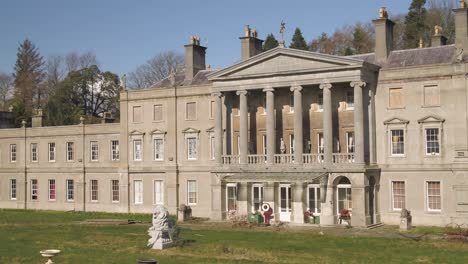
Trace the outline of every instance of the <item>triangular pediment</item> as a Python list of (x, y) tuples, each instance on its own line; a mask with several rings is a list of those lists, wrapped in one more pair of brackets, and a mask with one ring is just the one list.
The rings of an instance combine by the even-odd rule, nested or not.
[(408, 124), (409, 122), (410, 121), (402, 118), (396, 117), (394, 117), (385, 121), (384, 122), (385, 125), (398, 124)]
[(427, 116), (418, 120), (418, 123), (441, 123), (445, 121), (446, 120), (442, 118), (434, 115), (429, 115), (431, 116)]
[(139, 130), (133, 130), (128, 134), (131, 136), (143, 136), (144, 134), (145, 133)]
[(360, 60), (344, 57), (324, 54), (300, 50), (284, 48), (276, 48), (271, 50), (264, 52), (249, 59), (216, 72), (208, 76), (208, 79), (213, 81), (217, 80), (259, 77), (279, 75), (297, 74), (339, 70), (344, 70), (356, 68), (360, 68), (367, 62)]
[(190, 133), (198, 133), (201, 131), (194, 128), (190, 128), (190, 127), (185, 129), (181, 132), (185, 134)]
[(158, 135), (165, 134), (168, 132), (159, 129), (155, 129), (150, 133), (153, 135)]

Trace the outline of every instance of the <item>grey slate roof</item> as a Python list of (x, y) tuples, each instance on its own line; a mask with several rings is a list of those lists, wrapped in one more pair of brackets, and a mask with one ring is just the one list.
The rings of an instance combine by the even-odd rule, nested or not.
[[(387, 61), (384, 65), (380, 65), (383, 69), (392, 68), (438, 64), (454, 63), (457, 55), (457, 53), (455, 45), (445, 45), (447, 46), (400, 50), (392, 51)], [(207, 77), (207, 75), (217, 70), (204, 70), (200, 71), (194, 76), (193, 80), (185, 80), (185, 71), (183, 67), (178, 69), (174, 79), (176, 86), (182, 86), (209, 84), (210, 82)], [(367, 53), (369, 54), (364, 54), (345, 56), (346, 57), (365, 61), (369, 63), (376, 64), (374, 53)], [(174, 86), (173, 81), (170, 76), (150, 87), (151, 88), (160, 88)]]

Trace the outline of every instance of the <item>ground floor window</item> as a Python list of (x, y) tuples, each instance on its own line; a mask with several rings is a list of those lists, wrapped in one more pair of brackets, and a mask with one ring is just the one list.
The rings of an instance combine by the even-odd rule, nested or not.
[(112, 180), (111, 183), (112, 198), (112, 202), (119, 202), (120, 198), (119, 180)]
[(134, 183), (134, 203), (137, 204), (143, 204), (143, 181), (141, 180), (135, 180)]
[(94, 202), (98, 201), (98, 180), (91, 180), (91, 201), (95, 201)]
[(392, 202), (393, 210), (400, 210), (404, 208), (405, 208), (405, 182), (403, 181), (392, 181)]
[(280, 185), (280, 211), (283, 212), (291, 212), (291, 189), (290, 185)]
[(154, 183), (154, 203), (157, 204), (164, 204), (164, 185), (162, 180), (155, 180)]
[(193, 205), (197, 204), (197, 184), (195, 180), (191, 180), (187, 181), (187, 202), (189, 205)]
[(10, 200), (16, 200), (17, 198), (17, 183), (16, 179), (10, 179)]
[(32, 179), (31, 182), (31, 200), (38, 200), (38, 180), (36, 179)]
[(56, 197), (56, 188), (55, 179), (50, 179), (48, 182), (48, 197), (49, 201), (55, 201)]
[(320, 189), (319, 185), (309, 185), (308, 192), (308, 204), (309, 212), (314, 213), (320, 213), (321, 211), (320, 193)]
[(73, 201), (74, 199), (74, 180), (70, 179), (66, 180), (66, 189), (67, 201)]
[(254, 212), (259, 212), (261, 211), (261, 207), (263, 203), (263, 185), (261, 184), (253, 184), (252, 189), (252, 195), (253, 199), (252, 204), (253, 208), (252, 208)]
[(233, 211), (237, 210), (237, 184), (233, 183), (229, 184), (227, 184), (226, 196), (227, 207), (227, 211)]
[(351, 184), (349, 180), (349, 179), (345, 178), (342, 178), (337, 186), (337, 214), (341, 214), (340, 213), (343, 209), (351, 211), (352, 209), (352, 199)]
[(430, 211), (441, 211), (441, 183), (438, 181), (428, 181), (426, 187), (427, 185), (427, 209)]

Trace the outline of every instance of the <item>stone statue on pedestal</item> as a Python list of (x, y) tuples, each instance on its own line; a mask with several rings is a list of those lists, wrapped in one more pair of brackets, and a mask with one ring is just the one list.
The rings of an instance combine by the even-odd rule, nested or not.
[(164, 249), (170, 247), (174, 244), (173, 233), (174, 235), (174, 228), (175, 224), (167, 218), (169, 214), (165, 207), (161, 205), (159, 205), (154, 208), (152, 219), (152, 226), (148, 230), (148, 234), (152, 237), (148, 240), (148, 244), (147, 246), (153, 249)]

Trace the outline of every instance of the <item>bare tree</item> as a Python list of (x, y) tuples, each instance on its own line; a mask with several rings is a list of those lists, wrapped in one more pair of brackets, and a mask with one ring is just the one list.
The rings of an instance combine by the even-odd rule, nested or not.
[(64, 78), (66, 73), (64, 72), (66, 71), (64, 63), (64, 57), (60, 55), (50, 55), (47, 60), (46, 65), (46, 80), (55, 86), (56, 85)]
[(66, 55), (65, 58), (65, 62), (66, 68), (68, 72), (76, 71), (94, 65), (98, 65), (97, 58), (96, 60), (96, 55), (92, 52), (88, 52), (81, 54), (76, 53), (78, 52), (72, 52)]
[(184, 59), (183, 55), (172, 51), (166, 51), (158, 54), (149, 60), (144, 64), (137, 67), (133, 72), (129, 73), (128, 79), (129, 81), (129, 87), (137, 89), (147, 88), (151, 86), (170, 75), (171, 72), (175, 70), (177, 66), (184, 63)]
[(1, 108), (2, 110), (6, 110), (7, 101), (12, 94), (13, 88), (13, 81), (14, 79), (12, 75), (1, 72), (0, 75), (0, 92)]
[(430, 35), (434, 34), (434, 26), (438, 25), (442, 27), (444, 32), (443, 33), (448, 39), (448, 43), (454, 43), (455, 39), (455, 21), (454, 14), (452, 11), (456, 6), (456, 0), (430, 0), (428, 2), (427, 25), (430, 31)]

